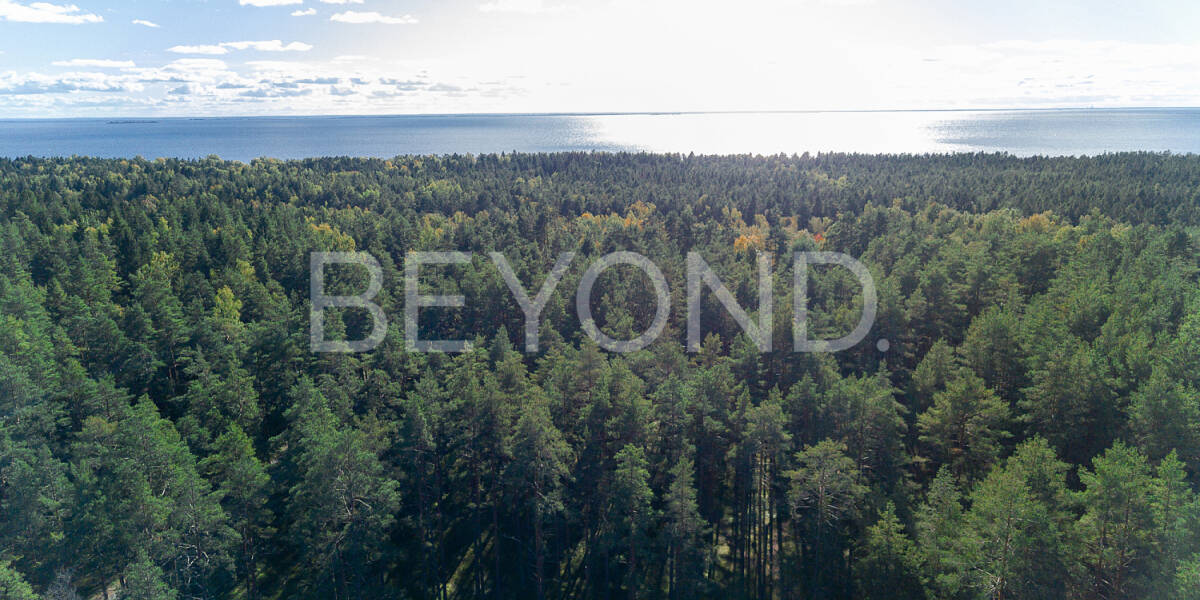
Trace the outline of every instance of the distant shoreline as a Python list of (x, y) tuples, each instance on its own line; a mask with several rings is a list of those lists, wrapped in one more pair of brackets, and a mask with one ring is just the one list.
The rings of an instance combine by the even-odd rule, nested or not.
[(334, 114), (289, 115), (285, 114), (199, 116), (195, 115), (145, 116), (116, 117), (112, 116), (24, 117), (0, 117), (0, 122), (57, 121), (106, 121), (114, 124), (155, 123), (160, 121), (181, 120), (280, 119), (428, 118), (477, 117), (496, 118), (638, 116), (707, 115), (778, 115), (801, 114), (946, 113), (985, 113), (1068, 112), (1084, 111), (1107, 112), (1185, 111), (1200, 110), (1200, 106), (1131, 106), (1127, 107), (1034, 107), (1012, 108), (996, 107), (962, 108), (890, 109), (806, 109), (784, 110), (700, 110), (666, 111), (521, 112), (436, 113)]
[(663, 113), (448, 115), (213, 117), (9, 120), (0, 122), (0, 156), (199, 157), (214, 155), (243, 162), (266, 156), (288, 159), (340, 156), (387, 158), (403, 155), (426, 155), (579, 152), (636, 152), (709, 155), (785, 155), (811, 153), (893, 154), (934, 154), (968, 152), (998, 152), (1024, 156), (1081, 156), (1127, 151), (1200, 153), (1200, 108), (1129, 108), (1012, 110)]

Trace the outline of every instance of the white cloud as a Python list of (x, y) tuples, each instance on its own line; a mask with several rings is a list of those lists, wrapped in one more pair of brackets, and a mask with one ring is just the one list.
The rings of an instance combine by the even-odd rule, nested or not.
[(43, 2), (35, 2), (26, 6), (11, 0), (0, 0), (0, 20), (4, 20), (16, 22), (70, 24), (98, 23), (104, 21), (101, 16), (84, 12), (76, 5), (59, 5)]
[(313, 49), (312, 45), (301, 42), (292, 42), (285, 45), (279, 40), (270, 40), (268, 41), (248, 41), (228, 42), (212, 45), (186, 45), (174, 46), (166, 50), (169, 52), (183, 54), (222, 55), (226, 54), (231, 50), (253, 50), (265, 52), (303, 52)]
[(140, 25), (151, 28), (159, 28), (160, 26), (153, 22), (146, 20), (138, 19), (132, 20), (132, 24)]
[(183, 54), (221, 55), (228, 53), (228, 49), (219, 45), (178, 45), (167, 49), (168, 52)]
[(397, 17), (383, 15), (377, 12), (369, 12), (348, 11), (335, 14), (330, 18), (331, 21), (354, 24), (370, 24), (374, 23), (383, 24), (414, 24), (419, 21), (410, 15), (405, 15)]
[(19, 74), (8, 72), (0, 75), (0, 96), (32, 96), (46, 94), (61, 94), (75, 92), (95, 92), (104, 93), (140, 91), (144, 88), (123, 76), (115, 76), (99, 73), (71, 73), (60, 76), (53, 76), (35, 72)]
[(303, 10), (297, 10), (290, 13), (292, 17), (310, 16), (315, 15), (318, 11), (314, 8), (311, 8)]
[(220, 44), (220, 46), (237, 50), (246, 50), (248, 49), (267, 52), (282, 52), (297, 51), (301, 52), (310, 50), (314, 47), (309, 44), (301, 42), (292, 42), (285, 45), (279, 40), (271, 40), (269, 41), (251, 41), (227, 42)]
[(243, 6), (249, 5), (250, 6), (262, 7), (283, 6), (289, 5), (302, 4), (304, 0), (239, 0), (239, 4)]
[(318, 0), (321, 2), (327, 4), (343, 5), (348, 4), (363, 4), (365, 0)]
[(219, 59), (189, 58), (183, 58), (168, 63), (164, 68), (165, 70), (195, 74), (208, 74), (227, 71), (227, 64), (223, 61)]
[(53, 66), (66, 67), (114, 68), (132, 68), (136, 66), (134, 62), (130, 61), (121, 61), (105, 59), (80, 59), (76, 59), (61, 61), (56, 61), (52, 63)]
[[(34, 116), (127, 115), (134, 116), (165, 115), (270, 114), (346, 114), (444, 111), (445, 102), (464, 103), (460, 111), (483, 112), (495, 98), (496, 88), (467, 78), (439, 79), (429, 73), (426, 62), (347, 56), (343, 59), (363, 59), (361, 63), (332, 60), (268, 60), (227, 63), (217, 58), (183, 57), (161, 66), (128, 68), (115, 71), (76, 71), (53, 74), (7, 72), (0, 70), (0, 106), (12, 114)], [(232, 55), (235, 49), (214, 43)]]

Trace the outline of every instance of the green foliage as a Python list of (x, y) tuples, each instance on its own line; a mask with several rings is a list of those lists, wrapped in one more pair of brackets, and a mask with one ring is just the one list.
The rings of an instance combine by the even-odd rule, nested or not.
[(649, 486), (649, 475), (647, 462), (642, 449), (631, 444), (624, 447), (616, 456), (616, 468), (612, 476), (612, 489), (609, 520), (614, 524), (612, 543), (623, 557), (626, 567), (625, 585), (631, 598), (637, 596), (642, 585), (638, 559), (639, 552), (643, 552), (649, 526), (654, 517), (651, 506), (653, 492)]
[(930, 484), (925, 499), (918, 511), (916, 523), (916, 540), (923, 552), (927, 575), (930, 580), (930, 589), (936, 597), (955, 598), (966, 597), (971, 576), (964, 553), (965, 545), (970, 539), (963, 530), (964, 522), (961, 493), (956, 484), (955, 477), (944, 466)]
[(922, 580), (923, 566), (922, 556), (913, 542), (906, 534), (895, 513), (895, 507), (889, 503), (876, 523), (867, 529), (866, 538), (859, 560), (854, 569), (858, 596), (869, 600), (891, 599), (919, 599), (925, 597), (926, 593)]
[[(726, 157), (567, 153), (281, 161), (38, 159), (0, 160), (0, 560), (0, 588), (8, 597), (269, 598), (614, 598), (1193, 598), (1200, 570), (1200, 330), (1199, 157), (1148, 154), (1051, 159), (994, 155)], [(879, 288), (879, 316), (864, 343), (833, 356), (791, 353), (791, 253), (800, 249), (845, 252), (866, 262)], [(617, 249), (651, 256), (671, 284), (672, 308), (662, 340), (635, 354), (608, 355), (580, 330), (572, 294), (588, 264)], [(383, 267), (384, 289), (376, 299), (393, 323), (383, 344), (368, 354), (309, 353), (309, 252), (332, 249), (369, 251)], [(744, 308), (758, 307), (756, 252), (774, 253), (774, 352), (760, 354), (711, 294), (703, 294), (701, 351), (686, 353), (683, 289), (687, 251), (700, 252)], [(404, 261), (414, 249), (473, 252), (471, 264), (422, 270), (422, 290), (466, 296), (463, 308), (423, 307), (418, 325), (423, 339), (472, 339), (476, 350), (456, 355), (406, 353), (402, 329)], [(600, 278), (590, 302), (600, 330), (623, 337), (645, 329), (655, 315), (649, 282), (632, 270), (617, 267)], [(837, 338), (857, 322), (863, 295), (845, 269), (816, 268), (809, 281), (809, 333)], [(540, 317), (540, 353), (524, 354), (525, 317), (485, 252), (502, 251), (520, 280), (533, 290), (563, 251), (577, 256)], [(362, 336), (372, 325), (364, 310), (328, 310), (329, 335)], [(327, 289), (339, 294), (363, 290), (363, 273), (330, 269)]]
[(848, 566), (842, 558), (844, 554), (842, 547), (847, 541), (844, 531), (847, 522), (859, 514), (861, 500), (869, 489), (860, 483), (860, 473), (853, 458), (846, 455), (846, 444), (825, 440), (813, 446), (806, 447), (795, 455), (796, 469), (785, 474), (791, 481), (787, 494), (788, 501), (799, 522), (799, 538), (806, 541), (807, 550), (800, 553), (803, 586), (814, 596), (840, 595), (846, 593), (845, 584), (848, 580)]
[(301, 551), (302, 564), (314, 572), (313, 592), (359, 595), (383, 584), (374, 567), (383, 557), (387, 531), (394, 521), (399, 501), (398, 483), (387, 477), (371, 440), (355, 427), (339, 427), (322, 393), (306, 379), (292, 391), (297, 403), (288, 412), (298, 436), (292, 460), (296, 479), (289, 492), (286, 508), (288, 531)]
[(1200, 555), (1196, 555), (1186, 562), (1180, 565), (1173, 581), (1174, 586), (1172, 600), (1195, 600), (1200, 597)]
[(960, 541), (968, 571), (964, 575), (970, 587), (985, 597), (1060, 597), (1065, 594), (1067, 569), (1064, 555), (1069, 549), (1063, 534), (1056, 526), (1052, 510), (1034, 493), (1018, 465), (1009, 465), (1005, 468), (993, 470), (971, 493), (971, 509), (964, 515), (965, 533)]
[(952, 473), (965, 480), (971, 480), (985, 472), (1000, 454), (1000, 441), (1009, 436), (1006, 429), (1009, 413), (1007, 405), (985, 386), (983, 380), (971, 374), (948, 381), (943, 390), (935, 394), (933, 405), (918, 417), (917, 422), (921, 441), (932, 448), (941, 464), (949, 466)]
[(11, 565), (5, 561), (0, 564), (0, 600), (37, 600), (37, 596), (31, 587), (20, 573), (12, 569)]
[(789, 501), (795, 511), (811, 511), (816, 522), (823, 527), (829, 527), (841, 520), (852, 515), (860, 498), (867, 491), (859, 482), (859, 472), (852, 458), (846, 455), (846, 446), (827, 440), (798, 452), (795, 458), (798, 468), (787, 473), (791, 483), (788, 495)]
[(1083, 552), (1079, 558), (1087, 570), (1086, 581), (1094, 593), (1102, 597), (1126, 598), (1141, 597), (1147, 589), (1146, 575), (1150, 572), (1156, 552), (1154, 500), (1162, 483), (1155, 478), (1145, 458), (1135, 449), (1118, 442), (1114, 447), (1094, 459), (1092, 469), (1081, 472), (1080, 479), (1085, 487), (1081, 494), (1081, 502), (1086, 508), (1078, 526)]
[(137, 560), (128, 567), (124, 575), (124, 585), (119, 595), (122, 600), (175, 600), (178, 596), (177, 592), (169, 587), (163, 579), (163, 571), (153, 563), (149, 559), (145, 554), (140, 554)]
[(685, 456), (671, 471), (672, 479), (664, 500), (664, 521), (663, 532), (667, 548), (669, 597), (673, 599), (700, 597), (706, 590), (705, 574), (708, 566), (708, 554), (704, 546), (707, 526), (700, 514), (693, 481), (694, 462)]
[(526, 404), (516, 427), (511, 444), (513, 459), (506, 468), (506, 482), (514, 492), (532, 530), (534, 539), (533, 564), (538, 598), (545, 598), (546, 527), (564, 511), (563, 492), (569, 473), (570, 450), (552, 421), (544, 401), (538, 398)]

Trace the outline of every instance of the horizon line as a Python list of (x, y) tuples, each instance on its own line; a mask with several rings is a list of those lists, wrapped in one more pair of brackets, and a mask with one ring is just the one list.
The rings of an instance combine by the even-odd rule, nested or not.
[(832, 114), (962, 112), (1021, 112), (1143, 110), (1196, 110), (1199, 106), (1128, 106), (1108, 107), (1086, 106), (1069, 106), (1065, 107), (1014, 107), (873, 109), (783, 109), (761, 110), (697, 110), (605, 111), (515, 112), (412, 113), (350, 114), (317, 113), (313, 114), (257, 114), (204, 116), (186, 115), (146, 116), (76, 116), (54, 117), (0, 117), (0, 121), (45, 121), (90, 120), (127, 121), (233, 119), (276, 118), (386, 118), (409, 117), (558, 117), (711, 115), (766, 114)]

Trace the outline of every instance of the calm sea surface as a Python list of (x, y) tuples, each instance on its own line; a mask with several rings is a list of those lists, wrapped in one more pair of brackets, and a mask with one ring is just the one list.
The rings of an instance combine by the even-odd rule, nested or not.
[(637, 151), (712, 154), (751, 153), (760, 154), (817, 152), (908, 153), (981, 151), (1031, 155), (1085, 155), (1134, 150), (1200, 153), (1200, 109), (1108, 109), (995, 111), (622, 114), (606, 115), (501, 115), (341, 117), (284, 117), (124, 119), (0, 120), (0, 157), (87, 155), (105, 157), (199, 157), (213, 155), (245, 162), (256, 157), (297, 158), (340, 155), (386, 157), (404, 154), (424, 154), (575, 151)]

